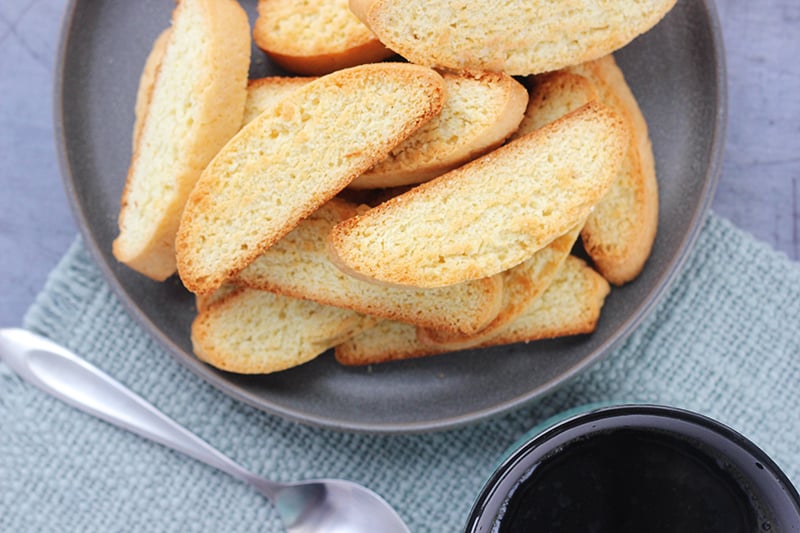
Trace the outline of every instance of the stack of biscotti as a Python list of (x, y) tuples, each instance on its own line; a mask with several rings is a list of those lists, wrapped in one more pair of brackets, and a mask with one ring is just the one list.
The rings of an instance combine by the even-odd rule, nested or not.
[[(239, 373), (269, 373), (306, 363), (332, 347), (340, 364), (360, 365), (497, 345), (593, 332), (611, 284), (628, 283), (639, 274), (652, 247), (657, 219), (657, 187), (646, 122), (610, 52), (655, 24), (675, 0), (651, 0), (634, 6), (570, 9), (521, 1), (499, 9), (486, 12), (477, 4), (431, 1), (412, 8), (396, 0), (351, 0), (349, 9), (343, 0), (296, 3), (283, 0), (260, 0), (254, 39), (271, 59), (298, 77), (284, 75), (246, 81), (250, 27), (233, 0), (181, 0), (170, 27), (155, 42), (142, 74), (135, 108), (134, 151), (114, 251), (120, 261), (159, 281), (177, 271), (185, 287), (196, 294), (198, 313), (190, 332), (196, 355), (215, 367)], [(491, 39), (494, 48), (487, 58), (458, 43)], [(411, 62), (371, 63), (397, 52)], [(207, 55), (186, 57), (193, 48), (206, 47)], [(506, 40), (520, 49), (503, 49)], [(522, 83), (511, 75), (529, 75)]]
[[(344, 309), (353, 317), (382, 318), (381, 327), (397, 322), (430, 336), (429, 354), (470, 346), (512, 342), (587, 331), (595, 325), (608, 283), (579, 284), (575, 275), (562, 284), (556, 281), (572, 270), (561, 268), (568, 256), (587, 215), (611, 185), (627, 145), (628, 131), (620, 117), (595, 101), (533, 133), (370, 209), (329, 197), (296, 223), (281, 217), (281, 201), (244, 218), (245, 223), (264, 216), (261, 228), (293, 226), (288, 232), (251, 241), (232, 232), (234, 216), (248, 212), (249, 206), (201, 206), (235, 190), (231, 203), (262, 195), (260, 180), (240, 180), (222, 188), (216, 181), (207, 189), (201, 187), (217, 168), (214, 160), (204, 172), (185, 210), (183, 222), (199, 226), (181, 226), (178, 241), (178, 265), (185, 284), (204, 296), (228, 283), (247, 288), (247, 292), (233, 292), (200, 311), (191, 336), (199, 357), (219, 367), (240, 372), (279, 370), (289, 363), (280, 355), (286, 347), (269, 339), (303, 338), (306, 328), (326, 332), (321, 341), (299, 343), (305, 353), (291, 360), (300, 363), (323, 352)], [(245, 314), (236, 303), (255, 290), (273, 293), (284, 301), (305, 300), (301, 310), (288, 310), (273, 298), (258, 298), (264, 306), (277, 306), (277, 320), (249, 321), (262, 336), (263, 350), (246, 359), (237, 354), (255, 345), (237, 342), (249, 329), (232, 328), (231, 324), (257, 315), (249, 303)], [(487, 232), (488, 226), (502, 226), (488, 238), (499, 241), (504, 235), (514, 235), (521, 244), (515, 251), (512, 240), (471, 252), (445, 256), (449, 249), (480, 245), (463, 239), (449, 242), (445, 231), (430, 239), (423, 231), (437, 226), (436, 217), (446, 223), (457, 219), (462, 226), (452, 234)], [(225, 163), (223, 178), (235, 175), (227, 168), (256, 169), (275, 167), (236, 160), (255, 151), (238, 146), (252, 141), (252, 126), (274, 117), (268, 108), (218, 154)], [(394, 271), (381, 279), (342, 267), (342, 243), (358, 246), (367, 258), (383, 254)], [(496, 201), (493, 215), (485, 199), (487, 174), (516, 202)], [(560, 287), (559, 298), (548, 298), (532, 323), (522, 320), (552, 286)], [(353, 228), (384, 239), (396, 232), (400, 241), (374, 245), (368, 238), (354, 239), (348, 231)], [(207, 242), (216, 254), (208, 263), (200, 263), (203, 275), (189, 271)], [(403, 262), (403, 253), (432, 252), (439, 260)], [(323, 77), (281, 100), (274, 109), (280, 108), (328, 77)], [(575, 301), (593, 302), (591, 310), (576, 312)], [(570, 301), (569, 310), (559, 303), (563, 315), (553, 308), (552, 301)], [(372, 217), (379, 217), (377, 228), (370, 228)], [(548, 223), (531, 226), (537, 216)], [(360, 328), (348, 325), (343, 331), (353, 333)], [(403, 242), (404, 232), (412, 236), (412, 242)], [(231, 357), (220, 357), (227, 345)], [(297, 148), (293, 141), (283, 156)], [(586, 144), (596, 148), (586, 157)], [(195, 210), (206, 218), (195, 220)], [(581, 263), (581, 273), (592, 270)], [(248, 246), (231, 247), (227, 241)], [(299, 179), (306, 179), (311, 167)]]

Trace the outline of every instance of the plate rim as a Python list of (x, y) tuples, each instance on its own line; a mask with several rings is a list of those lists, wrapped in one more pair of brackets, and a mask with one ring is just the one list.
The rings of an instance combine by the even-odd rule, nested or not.
[(383, 434), (417, 434), (451, 430), (480, 422), (522, 407), (570, 382), (578, 375), (598, 363), (631, 334), (661, 301), (676, 279), (694, 249), (712, 203), (722, 170), (728, 114), (727, 69), (722, 30), (714, 0), (701, 0), (711, 32), (713, 77), (716, 82), (716, 111), (702, 193), (702, 201), (695, 207), (689, 220), (690, 229), (679, 242), (679, 252), (666, 265), (665, 274), (658, 279), (648, 299), (642, 302), (615, 331), (590, 354), (568, 370), (532, 389), (490, 407), (462, 414), (433, 418), (415, 422), (368, 423), (326, 418), (319, 415), (270, 404), (266, 405), (247, 391), (233, 385), (198, 360), (190, 361), (183, 352), (130, 298), (101, 251), (82, 208), (69, 161), (64, 123), (64, 90), (67, 46), (73, 30), (73, 22), (78, 3), (85, 0), (69, 0), (62, 15), (53, 80), (53, 125), (59, 171), (62, 183), (81, 236), (103, 278), (129, 315), (149, 335), (182, 366), (226, 395), (259, 410), (286, 420), (320, 428), (356, 433)]

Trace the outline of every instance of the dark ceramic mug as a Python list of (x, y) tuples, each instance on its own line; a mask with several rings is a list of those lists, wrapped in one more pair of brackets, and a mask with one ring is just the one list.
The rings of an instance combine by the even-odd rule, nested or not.
[(475, 502), (466, 526), (467, 533), (490, 532), (500, 533), (536, 531), (557, 532), (587, 531), (623, 533), (629, 531), (654, 532), (800, 532), (800, 496), (787, 477), (765, 453), (739, 433), (707, 417), (677, 408), (651, 405), (623, 405), (608, 407), (587, 407), (563, 414), (536, 427), (507, 452)]

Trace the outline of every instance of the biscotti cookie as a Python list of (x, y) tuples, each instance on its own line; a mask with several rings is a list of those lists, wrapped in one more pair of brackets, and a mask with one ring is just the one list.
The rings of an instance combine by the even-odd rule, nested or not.
[(565, 117), (442, 176), (419, 186), (335, 227), (329, 239), (329, 249), (335, 264), (350, 274), (385, 283), (423, 287), (439, 287), (490, 276), (517, 265), (583, 220), (608, 189), (615, 176), (627, 143), (628, 129), (616, 113), (593, 101)]
[(313, 359), (331, 347), (340, 343), (354, 333), (373, 324), (376, 320), (351, 311), (278, 295), (268, 292), (249, 289), (237, 289), (217, 302), (204, 308), (195, 319), (192, 325), (191, 336), (194, 352), (198, 358), (221, 370), (247, 374), (261, 374), (275, 372), (297, 366)]
[(658, 221), (658, 188), (653, 154), (646, 122), (636, 100), (613, 57), (607, 56), (598, 60), (568, 68), (570, 72), (577, 73), (591, 80), (597, 89), (599, 101), (619, 111), (630, 125), (631, 135), (627, 152), (613, 186), (588, 219), (581, 236), (585, 249), (592, 259), (597, 270), (615, 285), (622, 285), (638, 276), (650, 254), (656, 236)]
[(658, 214), (658, 195), (653, 156), (645, 121), (632, 93), (611, 55), (597, 60), (532, 78), (531, 96), (525, 117), (515, 135), (524, 135), (576, 109), (588, 101), (596, 99), (618, 111), (628, 123), (631, 134), (629, 145), (617, 176), (612, 187), (590, 216), (582, 233), (584, 246), (599, 272), (617, 286), (636, 278), (650, 253), (656, 234)]
[(527, 310), (488, 342), (495, 344), (506, 344), (590, 333), (595, 330), (605, 298), (610, 292), (609, 283), (598, 273), (579, 258), (570, 255), (564, 263), (555, 279), (544, 293), (531, 304)]
[(444, 98), (443, 79), (429, 68), (399, 63), (379, 63), (346, 69), (320, 78), (293, 92), (245, 126), (207, 166), (186, 204), (176, 242), (179, 274), (186, 287), (194, 293), (209, 293), (246, 266), (369, 167), (386, 156), (391, 149), (404, 140), (442, 109)]
[(357, 207), (335, 197), (307, 218), (232, 279), (234, 283), (258, 289), (267, 290), (294, 297), (313, 300), (323, 304), (339, 306), (363, 313), (444, 330), (456, 334), (470, 334), (481, 330), (494, 319), (500, 309), (502, 298), (502, 279), (498, 276), (442, 288), (430, 289), (380, 286), (347, 276), (331, 263), (326, 251), (326, 238), (333, 226), (357, 214)]
[(524, 86), (508, 75), (495, 73), (473, 72), (443, 73), (447, 95), (447, 99), (441, 112), (407, 140), (392, 150), (388, 157), (358, 177), (350, 184), (349, 188), (384, 188), (422, 183), (442, 174), (502, 144), (517, 128), (523, 116), (528, 100), (528, 93)]
[(547, 72), (603, 56), (629, 43), (633, 38), (654, 26), (675, 5), (675, 0), (658, 0), (602, 2), (555, 2), (548, 0), (494, 2), (490, 4), (460, 0), (431, 1), (423, 0), (350, 0), (350, 8), (375, 34), (385, 45), (415, 64), (454, 69), (470, 68), (523, 75)]
[[(590, 333), (595, 330), (602, 306), (609, 291), (608, 282), (580, 259), (569, 256), (556, 278), (546, 291), (529, 306), (524, 313), (511, 322), (496, 335), (477, 346), (484, 347)], [(365, 365), (420, 357), (444, 353), (452, 350), (423, 343), (418, 338), (414, 327), (400, 322), (384, 321), (353, 336), (335, 347), (335, 355), (338, 362), (345, 365)]]
[(175, 237), (184, 205), (201, 172), (218, 151), (240, 129), (246, 95), (246, 87), (250, 58), (249, 26), (246, 14), (235, 0), (182, 0), (174, 11), (173, 22), (153, 88), (122, 196), (119, 223), (120, 232), (113, 244), (114, 257), (132, 268), (156, 280), (162, 280), (175, 272)]
[(280, 66), (290, 72), (305, 75), (321, 75), (352, 66), (380, 61), (393, 55), (349, 9), (347, 0), (258, 0), (258, 17), (255, 23), (253, 34), (256, 44), (263, 50)]

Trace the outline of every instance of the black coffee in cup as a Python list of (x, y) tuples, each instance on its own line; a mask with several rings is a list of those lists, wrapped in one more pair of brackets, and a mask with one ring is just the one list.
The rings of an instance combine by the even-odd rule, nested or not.
[(800, 532), (800, 498), (786, 477), (764, 453), (740, 435), (710, 419), (681, 410), (655, 406), (624, 406), (594, 411), (559, 424), (529, 440), (507, 458), (489, 482), (474, 508), (467, 530), (500, 533), (544, 532), (553, 533), (591, 532), (706, 533)]
[(635, 532), (708, 532), (749, 533), (772, 528), (770, 517), (759, 514), (757, 501), (745, 491), (732, 472), (699, 449), (668, 433), (629, 428), (598, 434), (569, 443), (560, 451), (535, 465), (528, 476), (515, 487), (499, 520), (499, 533), (521, 533), (533, 531), (596, 532), (630, 533)]

